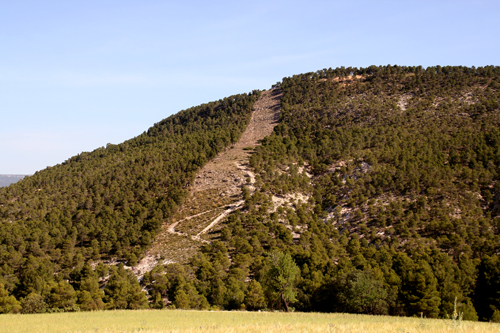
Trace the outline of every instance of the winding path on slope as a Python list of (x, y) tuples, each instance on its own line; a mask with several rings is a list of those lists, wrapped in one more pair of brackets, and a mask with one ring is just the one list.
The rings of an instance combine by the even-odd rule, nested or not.
[[(259, 145), (261, 140), (270, 135), (278, 122), (281, 109), (282, 90), (278, 89), (262, 91), (260, 98), (255, 103), (250, 122), (238, 142), (221, 153), (214, 159), (207, 163), (198, 173), (191, 187), (189, 197), (174, 218), (174, 223), (164, 224), (152, 247), (146, 254), (146, 258), (153, 256), (165, 258), (169, 261), (182, 261), (189, 251), (186, 247), (195, 247), (200, 246), (195, 244), (187, 244), (185, 240), (190, 240), (201, 245), (201, 243), (208, 243), (207, 239), (202, 238), (229, 214), (243, 206), (241, 187), (246, 184), (252, 191), (255, 177), (248, 164), (253, 148)], [(199, 232), (200, 225), (192, 225), (205, 214), (218, 209), (222, 206), (227, 208), (208, 223), (204, 222), (205, 227)], [(185, 228), (181, 232), (178, 228)]]
[(227, 209), (210, 223), (209, 225), (196, 235), (192, 237), (193, 240), (197, 240), (208, 243), (209, 242), (205, 240), (200, 238), (200, 236), (206, 233), (219, 222), (225, 217), (231, 213), (232, 212), (242, 207), (245, 201), (244, 200), (240, 200), (232, 205), (231, 207)]

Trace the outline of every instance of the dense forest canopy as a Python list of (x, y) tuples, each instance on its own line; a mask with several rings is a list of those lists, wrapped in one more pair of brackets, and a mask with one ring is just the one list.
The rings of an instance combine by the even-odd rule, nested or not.
[(500, 67), (408, 67), (390, 66), (327, 69), (285, 78), (274, 87), (283, 90), (281, 122), (253, 153), (249, 162), (257, 175), (254, 193), (243, 187), (244, 207), (230, 214), (218, 239), (205, 246), (187, 265), (174, 264), (157, 266), (139, 282), (147, 291), (147, 298), (133, 274), (122, 266), (95, 265), (99, 258), (116, 256), (134, 263), (153, 240), (160, 223), (181, 205), (187, 186), (197, 170), (230, 143), (236, 142), (249, 120), (251, 107), (259, 94), (241, 95), (181, 112), (165, 120), (137, 138), (71, 158), (63, 164), (38, 173), (0, 191), (0, 283), (0, 297), (10, 300), (8, 311), (41, 312), (37, 307), (68, 310), (75, 309), (169, 307), (207, 309), (294, 309), (302, 311), (333, 311), (447, 318), (456, 306), (464, 319), (500, 321)]
[[(368, 68), (336, 68), (286, 78), (278, 85), (283, 91), (281, 122), (250, 159), (258, 175), (257, 191), (246, 200), (246, 208), (230, 217), (221, 235), (222, 243), (209, 246), (201, 257), (208, 260), (207, 267), (218, 267), (226, 250), (233, 261), (225, 274), (216, 269), (215, 276), (206, 277), (207, 268), (194, 260), (193, 265), (200, 289), (211, 303), (226, 308), (249, 307), (242, 293), (255, 294), (247, 280), (269, 286), (265, 279), (269, 252), (280, 251), (290, 254), (302, 272), (297, 282), (297, 294), (293, 306), (300, 311), (343, 311), (363, 313), (444, 317), (452, 314), (456, 302), (465, 319), (473, 320), (498, 318), (500, 306), (500, 218), (499, 214), (500, 120), (500, 68), (428, 67), (373, 66)], [(273, 199), (290, 197), (299, 192), (308, 199), (273, 210)], [(225, 282), (227, 299), (223, 303), (213, 297), (218, 279)], [(282, 304), (264, 287), (265, 302), (261, 307), (282, 308)], [(234, 303), (237, 293), (233, 290), (241, 290), (239, 302)], [(207, 291), (204, 286), (211, 283), (213, 289)]]
[(49, 283), (67, 280), (76, 267), (81, 269), (86, 261), (113, 256), (135, 261), (153, 240), (159, 227), (178, 207), (187, 193), (186, 188), (199, 168), (230, 144), (237, 141), (250, 119), (253, 104), (260, 94), (255, 90), (252, 94), (237, 95), (182, 111), (156, 124), (143, 134), (117, 145), (108, 144), (91, 152), (84, 152), (60, 164), (38, 172), (9, 187), (0, 188), (0, 282), (17, 297), (24, 297), (32, 293), (42, 294)]

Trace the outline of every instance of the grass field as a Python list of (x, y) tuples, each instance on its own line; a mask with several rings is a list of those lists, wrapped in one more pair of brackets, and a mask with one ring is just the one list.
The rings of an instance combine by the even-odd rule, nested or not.
[(186, 332), (263, 332), (267, 333), (316, 332), (339, 332), (343, 333), (372, 332), (410, 332), (482, 332), (487, 333), (500, 332), (500, 324), (467, 322), (454, 323), (450, 320), (410, 318), (343, 314), (253, 312), (219, 312), (197, 311), (167, 310), (147, 310), (143, 311), (120, 311), (65, 313), (26, 315), (0, 315), (0, 332), (52, 333), (67, 332)]

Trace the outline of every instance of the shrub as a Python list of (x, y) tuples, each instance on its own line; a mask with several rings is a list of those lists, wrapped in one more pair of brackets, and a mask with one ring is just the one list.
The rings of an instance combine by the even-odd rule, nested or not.
[(21, 313), (26, 314), (44, 313), (47, 312), (47, 305), (44, 300), (43, 297), (35, 293), (32, 293), (22, 299), (21, 304), (22, 310), (21, 308)]

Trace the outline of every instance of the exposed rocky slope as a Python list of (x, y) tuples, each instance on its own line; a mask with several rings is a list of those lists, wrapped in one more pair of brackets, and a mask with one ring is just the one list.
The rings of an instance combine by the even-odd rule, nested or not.
[(222, 152), (217, 157), (205, 164), (203, 168), (196, 174), (194, 182), (190, 187), (190, 194), (176, 214), (162, 225), (161, 231), (144, 257), (134, 269), (139, 275), (150, 268), (159, 260), (165, 262), (184, 262), (192, 256), (200, 246), (214, 237), (214, 233), (219, 230), (218, 225), (228, 214), (243, 206), (242, 193), (242, 187), (246, 186), (251, 192), (255, 181), (255, 177), (248, 163), (254, 148), (259, 145), (261, 140), (270, 135), (278, 122), (281, 108), (280, 103), (282, 96), (282, 91), (278, 89), (262, 91), (260, 98), (254, 103), (254, 110), (249, 124), (243, 133), (239, 141)]

